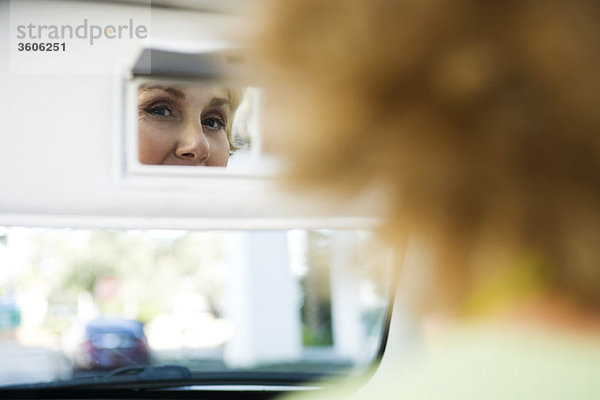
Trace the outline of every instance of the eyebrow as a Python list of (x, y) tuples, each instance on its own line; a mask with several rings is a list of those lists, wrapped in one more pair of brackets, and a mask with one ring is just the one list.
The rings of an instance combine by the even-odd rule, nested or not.
[(185, 99), (185, 96), (186, 97), (184, 92), (178, 89), (171, 87), (159, 85), (152, 85), (150, 86), (142, 86), (141, 88), (143, 91), (152, 90), (158, 89), (166, 92), (176, 99)]
[[(139, 88), (143, 91), (154, 90), (160, 90), (164, 91), (168, 93), (175, 98), (178, 99), (184, 100), (186, 96), (184, 92), (180, 90), (173, 87), (158, 85), (151, 85), (147, 86), (142, 86)], [(216, 107), (227, 106), (231, 109), (231, 103), (229, 99), (223, 98), (212, 98), (208, 106), (212, 107)]]
[(225, 98), (216, 98), (218, 97), (211, 99), (210, 104), (209, 102), (209, 107), (214, 107), (229, 106), (229, 108), (231, 108), (231, 104), (229, 100)]

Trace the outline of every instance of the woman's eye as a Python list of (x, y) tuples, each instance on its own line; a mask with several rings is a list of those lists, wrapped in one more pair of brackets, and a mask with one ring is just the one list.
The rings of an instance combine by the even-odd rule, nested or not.
[(211, 129), (217, 130), (218, 129), (223, 129), (225, 126), (225, 124), (221, 119), (213, 117), (208, 117), (210, 118), (204, 118), (202, 121), (202, 125), (209, 127)]
[(163, 117), (167, 117), (172, 116), (172, 113), (167, 106), (155, 106), (154, 107), (150, 107), (145, 110), (148, 113), (152, 115)]

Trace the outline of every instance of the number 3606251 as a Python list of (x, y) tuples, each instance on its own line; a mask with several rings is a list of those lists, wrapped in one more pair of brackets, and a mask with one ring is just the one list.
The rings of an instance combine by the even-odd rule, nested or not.
[(35, 43), (30, 43), (18, 42), (18, 51), (65, 51), (66, 49), (66, 42), (57, 43), (49, 42), (45, 43), (41, 43), (33, 42)]

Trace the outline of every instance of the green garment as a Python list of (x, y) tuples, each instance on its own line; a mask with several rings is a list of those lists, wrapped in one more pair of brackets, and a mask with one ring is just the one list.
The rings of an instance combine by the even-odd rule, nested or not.
[(379, 400), (396, 399), (408, 400), (435, 399), (487, 400), (506, 399), (538, 399), (549, 400), (600, 399), (600, 336), (586, 336), (549, 334), (542, 331), (523, 330), (503, 331), (466, 327), (456, 331), (440, 344), (426, 353), (422, 352), (409, 360), (394, 360), (385, 372), (354, 393), (347, 387), (341, 386), (333, 391), (299, 397), (310, 399), (375, 399)]

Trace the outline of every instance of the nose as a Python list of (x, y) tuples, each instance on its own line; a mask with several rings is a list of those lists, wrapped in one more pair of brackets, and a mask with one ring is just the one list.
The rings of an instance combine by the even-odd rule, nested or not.
[(186, 163), (199, 165), (205, 163), (210, 156), (210, 144), (203, 132), (201, 126), (193, 126), (187, 126), (182, 134), (175, 150), (176, 157), (182, 160)]

